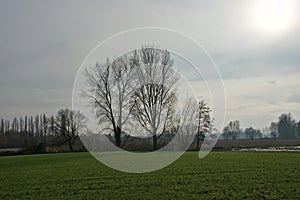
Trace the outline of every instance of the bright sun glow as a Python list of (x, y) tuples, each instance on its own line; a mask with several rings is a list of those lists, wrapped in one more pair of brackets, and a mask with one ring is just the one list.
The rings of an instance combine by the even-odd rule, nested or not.
[(252, 11), (251, 10), (253, 21), (253, 23), (257, 30), (259, 30), (269, 34), (274, 34), (281, 33), (287, 31), (293, 26), (296, 21), (297, 15), (296, 17), (297, 12), (296, 7), (297, 9), (297, 2), (293, 0), (259, 0)]

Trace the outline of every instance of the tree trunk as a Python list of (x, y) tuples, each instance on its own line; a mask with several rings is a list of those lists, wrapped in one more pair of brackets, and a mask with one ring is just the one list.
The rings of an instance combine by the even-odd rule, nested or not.
[(71, 138), (70, 140), (69, 138), (68, 142), (70, 150), (72, 153), (74, 150), (72, 144)]
[(116, 146), (121, 147), (121, 129), (118, 125), (115, 135), (115, 140)]
[(200, 148), (200, 134), (197, 134), (197, 136), (196, 140), (197, 144), (196, 148), (198, 148), (195, 150), (199, 150)]
[(199, 150), (200, 148), (200, 132), (201, 118), (201, 112), (199, 112), (198, 125), (197, 129), (197, 133), (196, 140), (197, 144), (196, 148), (198, 148), (195, 150)]
[(157, 150), (157, 135), (155, 135), (157, 134), (153, 135), (153, 151)]

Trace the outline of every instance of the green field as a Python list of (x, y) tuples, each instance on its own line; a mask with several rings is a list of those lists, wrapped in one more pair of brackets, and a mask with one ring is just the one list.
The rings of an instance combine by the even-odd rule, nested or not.
[(68, 199), (159, 199), (163, 198), (170, 199), (249, 199), (300, 199), (300, 153), (269, 153), (247, 152), (213, 152), (203, 159), (198, 159), (197, 152), (188, 152), (173, 164), (161, 170), (150, 173), (140, 174), (133, 174), (118, 172), (103, 165), (96, 160), (88, 153), (72, 153), (14, 156), (0, 157), (0, 199), (55, 199), (59, 198)]

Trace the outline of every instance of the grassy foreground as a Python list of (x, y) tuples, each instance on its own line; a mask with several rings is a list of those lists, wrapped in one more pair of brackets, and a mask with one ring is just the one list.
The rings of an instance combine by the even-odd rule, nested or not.
[(159, 199), (163, 198), (170, 199), (262, 199), (300, 199), (300, 153), (269, 153), (247, 152), (213, 152), (203, 159), (198, 159), (197, 152), (188, 152), (173, 164), (161, 170), (144, 174), (132, 174), (119, 172), (105, 166), (96, 160), (88, 153), (72, 153), (16, 156), (0, 157), (0, 199), (69, 199)]

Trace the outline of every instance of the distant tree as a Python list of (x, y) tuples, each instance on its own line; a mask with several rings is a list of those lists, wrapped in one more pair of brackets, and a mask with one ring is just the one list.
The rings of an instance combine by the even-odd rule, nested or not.
[(299, 138), (300, 135), (300, 120), (297, 124), (297, 132)]
[(266, 139), (270, 136), (270, 130), (268, 126), (264, 127), (262, 129), (262, 137)]
[(256, 137), (259, 137), (259, 139), (262, 135), (261, 131), (258, 129), (256, 129), (252, 127), (249, 127), (245, 129), (245, 133), (248, 138), (253, 139)]
[(5, 135), (5, 125), (3, 117), (0, 122), (0, 144), (4, 144), (8, 141), (6, 141), (7, 137)]
[(228, 140), (230, 137), (230, 131), (228, 126), (226, 126), (223, 128), (223, 132), (222, 135), (224, 139)]
[(49, 124), (50, 122), (49, 127), (50, 135), (55, 135), (55, 120), (53, 114), (50, 118), (50, 121)]
[(19, 123), (17, 118), (15, 116), (12, 122), (12, 132), (14, 133), (18, 133), (19, 129)]
[(24, 130), (26, 137), (28, 133), (28, 120), (27, 116), (25, 116), (24, 121)]
[(37, 114), (34, 121), (35, 127), (35, 132), (34, 130), (35, 136), (40, 136), (40, 128), (39, 119), (39, 115)]
[(10, 130), (10, 121), (9, 120), (5, 120), (5, 132), (4, 130), (5, 134), (9, 134)]
[(39, 136), (40, 138), (44, 136), (44, 130), (43, 119), (43, 115), (39, 115), (40, 119), (39, 117)]
[(42, 134), (44, 139), (44, 143), (46, 143), (46, 139), (48, 131), (48, 127), (49, 121), (45, 114), (43, 114), (42, 121)]
[(253, 127), (249, 127), (245, 129), (245, 134), (248, 138), (253, 139), (254, 139), (255, 135), (255, 129)]
[(262, 130), (258, 129), (256, 129), (256, 137), (258, 138), (262, 138), (263, 137), (263, 133)]
[(210, 132), (210, 131), (212, 127), (212, 122), (210, 114), (211, 111), (208, 105), (203, 100), (199, 102), (197, 111), (198, 119), (197, 131), (196, 142), (196, 148), (199, 149), (200, 149), (200, 141), (203, 141), (206, 133)]
[(0, 133), (3, 134), (5, 133), (5, 125), (3, 117), (1, 120), (0, 129)]
[(20, 130), (19, 129), (20, 133), (23, 133), (24, 131), (24, 121), (22, 117), (21, 116), (19, 120), (19, 124), (20, 128), (19, 126)]
[(233, 140), (237, 138), (241, 131), (240, 125), (240, 121), (237, 120), (229, 122), (227, 126), (225, 128), (224, 126), (223, 133), (223, 137), (226, 139), (232, 138)]
[(29, 133), (30, 137), (33, 137), (34, 135), (34, 123), (33, 116), (30, 116), (29, 123)]
[(270, 130), (270, 134), (271, 138), (276, 139), (278, 136), (278, 124), (275, 122), (271, 122), (269, 129)]
[(288, 114), (283, 114), (279, 117), (278, 124), (278, 128), (279, 138), (284, 139), (291, 139), (296, 137), (296, 123), (291, 114), (290, 113)]
[(67, 108), (63, 109), (61, 109), (57, 112), (55, 124), (57, 129), (57, 133), (63, 137), (68, 145), (70, 149), (70, 151), (74, 151), (73, 145), (77, 138), (78, 139), (79, 132), (86, 126), (86, 119), (84, 115), (78, 111), (74, 111)]

